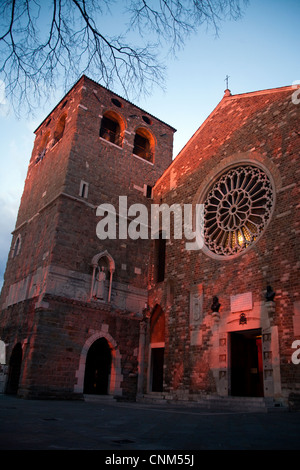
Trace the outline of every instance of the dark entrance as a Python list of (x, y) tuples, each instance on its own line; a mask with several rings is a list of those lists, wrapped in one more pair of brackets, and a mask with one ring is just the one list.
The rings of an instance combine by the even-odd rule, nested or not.
[(234, 396), (263, 397), (263, 378), (262, 355), (262, 351), (261, 330), (249, 330), (247, 331), (231, 333), (231, 395)]
[(84, 384), (84, 393), (89, 394), (108, 394), (109, 380), (111, 368), (111, 351), (107, 341), (105, 338), (100, 338), (93, 343), (90, 348), (87, 355), (86, 362)]
[(150, 333), (151, 353), (150, 378), (149, 391), (156, 392), (162, 392), (163, 390), (164, 347), (165, 343), (165, 315), (160, 305), (156, 305), (152, 313), (150, 321)]
[(18, 390), (20, 376), (22, 359), (22, 347), (20, 343), (17, 343), (14, 347), (12, 351), (11, 357), (9, 363), (9, 368), (7, 384), (6, 389), (6, 393), (9, 394), (16, 394)]
[(164, 348), (152, 348), (152, 362), (151, 360), (152, 368), (152, 391), (155, 392), (162, 392), (163, 390), (163, 375), (164, 353)]

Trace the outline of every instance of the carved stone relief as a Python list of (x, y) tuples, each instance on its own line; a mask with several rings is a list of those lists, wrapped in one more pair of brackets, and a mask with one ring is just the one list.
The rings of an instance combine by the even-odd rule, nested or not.
[(190, 335), (191, 345), (201, 345), (202, 341), (202, 330), (199, 329), (203, 321), (203, 284), (197, 284), (199, 285), (192, 286), (190, 290)]
[(203, 287), (202, 283), (197, 285), (193, 286), (190, 291), (190, 325), (198, 325), (202, 323), (203, 317)]

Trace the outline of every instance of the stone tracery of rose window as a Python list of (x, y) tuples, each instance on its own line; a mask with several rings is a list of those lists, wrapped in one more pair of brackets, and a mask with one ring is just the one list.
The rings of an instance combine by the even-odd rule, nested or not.
[(230, 256), (238, 253), (242, 251), (253, 243), (265, 228), (270, 218), (274, 200), (272, 185), (267, 175), (262, 169), (248, 165), (246, 166), (241, 166), (231, 169), (221, 176), (214, 184), (207, 195), (204, 207), (204, 241), (206, 246), (212, 253), (223, 256)]

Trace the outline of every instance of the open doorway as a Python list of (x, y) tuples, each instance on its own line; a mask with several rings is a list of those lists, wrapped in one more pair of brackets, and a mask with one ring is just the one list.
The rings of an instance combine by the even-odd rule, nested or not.
[(255, 330), (251, 330), (234, 332), (230, 333), (231, 357), (231, 396), (263, 397), (263, 375), (262, 352), (262, 343), (261, 332), (260, 328)]
[(152, 313), (150, 321), (150, 361), (149, 390), (151, 392), (163, 392), (164, 367), (164, 360), (165, 338), (165, 314), (160, 305), (156, 305)]
[(21, 370), (22, 358), (22, 347), (21, 343), (17, 343), (13, 348), (9, 363), (8, 380), (7, 379), (6, 394), (17, 394), (18, 389)]
[(91, 346), (87, 354), (85, 371), (84, 384), (84, 393), (89, 394), (95, 394), (104, 395), (108, 394), (111, 369), (111, 363), (112, 359), (111, 350), (107, 341), (105, 338), (98, 338)]
[(164, 348), (162, 347), (156, 347), (151, 349), (151, 363), (152, 391), (155, 392), (162, 392), (163, 390), (163, 376), (164, 354)]

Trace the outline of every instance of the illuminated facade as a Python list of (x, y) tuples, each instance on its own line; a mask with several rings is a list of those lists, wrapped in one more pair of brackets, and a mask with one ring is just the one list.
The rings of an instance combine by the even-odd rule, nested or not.
[[(126, 237), (119, 242), (114, 239), (100, 239), (95, 232), (99, 221), (96, 208), (101, 204), (117, 208), (119, 195), (127, 197), (128, 206), (139, 203), (149, 207), (152, 187), (171, 162), (174, 129), (84, 76), (75, 85), (35, 131), (36, 136), (9, 255), (1, 297), (0, 338), (7, 345), (4, 390), (27, 397), (80, 397), (84, 394), (107, 394), (132, 400), (137, 393), (140, 327), (147, 301), (149, 240), (132, 240)], [(115, 219), (117, 227), (124, 225), (124, 218), (117, 212)]]
[[(83, 397), (92, 394), (107, 394), (125, 399), (150, 399), (196, 401), (209, 397), (241, 397), (264, 398), (273, 403), (293, 405), (300, 394), (300, 368), (296, 349), (300, 338), (299, 213), (299, 106), (293, 86), (232, 96), (228, 89), (222, 100), (172, 162), (173, 128), (83, 76), (79, 81), (38, 128), (10, 252), (1, 299), (0, 337), (6, 345), (5, 391), (23, 396)], [(127, 196), (128, 208), (140, 203), (150, 210), (153, 205), (203, 207), (203, 246), (187, 249), (186, 238), (174, 237), (174, 220), (171, 216), (171, 237), (166, 240), (163, 225), (159, 226), (154, 240), (128, 237), (127, 229), (136, 214), (127, 212), (123, 218), (119, 196)], [(112, 212), (115, 207), (116, 237), (101, 239), (96, 235), (100, 204)], [(192, 230), (196, 232), (198, 222), (192, 210)]]
[[(166, 241), (164, 281), (155, 283), (155, 259), (153, 263), (152, 287), (149, 292), (149, 303), (152, 309), (159, 308), (165, 323), (164, 335), (158, 342), (150, 340), (150, 355), (156, 356), (156, 347), (161, 349), (160, 367), (163, 371), (158, 389), (168, 399), (197, 400), (208, 396), (235, 397), (264, 397), (268, 403), (294, 405), (300, 386), (300, 368), (296, 350), (300, 334), (299, 215), (299, 155), (300, 147), (299, 128), (300, 106), (294, 98), (297, 92), (292, 86), (233, 96), (227, 89), (222, 100), (189, 141), (156, 184), (153, 192), (155, 201), (161, 201), (169, 205), (180, 203), (203, 204), (203, 248), (190, 250), (185, 249), (185, 241), (172, 238)], [(151, 369), (147, 385), (151, 391)]]

